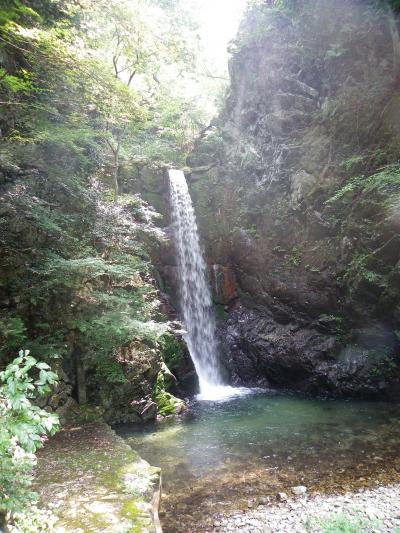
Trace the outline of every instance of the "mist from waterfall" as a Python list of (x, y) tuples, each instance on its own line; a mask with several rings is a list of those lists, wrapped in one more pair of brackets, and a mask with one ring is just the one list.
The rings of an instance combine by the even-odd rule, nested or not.
[(199, 399), (211, 400), (224, 398), (238, 394), (242, 394), (245, 389), (225, 386), (218, 359), (218, 348), (216, 338), (216, 326), (213, 312), (211, 295), (207, 279), (207, 270), (200, 243), (195, 214), (184, 173), (178, 170), (169, 170), (171, 207), (174, 236), (178, 262), (179, 278), (179, 289), (180, 305), (185, 327), (185, 339), (199, 379), (200, 391)]

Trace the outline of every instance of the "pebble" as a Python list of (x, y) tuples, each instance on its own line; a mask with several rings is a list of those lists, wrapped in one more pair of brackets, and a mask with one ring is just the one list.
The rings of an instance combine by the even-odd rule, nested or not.
[(266, 507), (256, 507), (249, 509), (240, 515), (240, 522), (237, 512), (222, 517), (218, 515), (218, 533), (236, 533), (239, 528), (241, 533), (316, 533), (321, 531), (319, 520), (325, 520), (343, 513), (351, 520), (365, 523), (368, 531), (379, 533), (391, 533), (400, 530), (400, 484), (375, 489), (363, 490), (342, 495), (307, 495), (307, 488), (302, 486), (292, 487), (293, 494), (297, 495), (294, 489), (303, 488), (299, 491), (302, 498), (289, 499), (286, 493), (278, 493), (276, 499), (279, 503), (270, 502)]
[(307, 488), (304, 486), (299, 485), (301, 486), (296, 486), (291, 488), (291, 490), (293, 494), (298, 496), (303, 495), (307, 492)]

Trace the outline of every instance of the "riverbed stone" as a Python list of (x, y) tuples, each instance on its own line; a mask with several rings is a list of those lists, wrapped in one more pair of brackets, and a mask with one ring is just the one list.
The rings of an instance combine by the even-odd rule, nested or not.
[(292, 487), (291, 490), (294, 495), (299, 496), (306, 494), (307, 490), (308, 489), (304, 486), (299, 485), (299, 486)]
[[(392, 533), (400, 528), (400, 514), (398, 510), (400, 503), (400, 484), (349, 493), (332, 495), (316, 495), (304, 497), (304, 504), (295, 509), (290, 500), (261, 509), (249, 510), (244, 513), (240, 532), (247, 533), (271, 532), (278, 533), (321, 533), (321, 523), (326, 524), (324, 531), (333, 531), (333, 524), (339, 519), (353, 525), (354, 531), (365, 531), (381, 533)], [(219, 518), (220, 525), (218, 531), (225, 533), (236, 530), (238, 524), (231, 514)]]

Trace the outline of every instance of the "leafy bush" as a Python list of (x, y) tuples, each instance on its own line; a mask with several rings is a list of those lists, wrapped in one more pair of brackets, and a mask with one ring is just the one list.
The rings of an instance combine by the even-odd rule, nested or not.
[[(21, 317), (17, 315), (9, 314), (11, 315), (5, 315), (0, 318), (0, 335), (3, 342), (6, 346), (6, 349), (11, 352), (11, 351), (15, 352), (20, 346), (26, 344), (27, 337), (27, 333), (26, 328), (23, 321)], [(0, 355), (3, 355), (4, 350), (4, 346), (0, 348)]]
[(398, 192), (400, 189), (400, 167), (397, 165), (388, 165), (369, 176), (362, 175), (353, 177), (349, 180), (330, 198), (325, 203), (328, 205), (347, 198), (352, 199), (355, 192), (365, 195), (373, 193), (384, 195)]
[(39, 362), (26, 351), (20, 351), (18, 357), (12, 361), (0, 375), (0, 460), (1, 464), (0, 477), (0, 525), (7, 513), (10, 517), (15, 513), (21, 513), (29, 503), (35, 501), (36, 496), (30, 489), (32, 478), (32, 470), (35, 464), (35, 451), (43, 445), (46, 435), (52, 435), (59, 429), (59, 420), (57, 415), (48, 412), (38, 407), (34, 402), (38, 397), (48, 394), (52, 387), (57, 381), (57, 376), (46, 363)]
[(47, 533), (52, 530), (57, 518), (52, 511), (41, 509), (34, 503), (31, 503), (26, 506), (22, 512), (14, 513), (13, 516), (13, 525), (10, 526), (11, 533)]

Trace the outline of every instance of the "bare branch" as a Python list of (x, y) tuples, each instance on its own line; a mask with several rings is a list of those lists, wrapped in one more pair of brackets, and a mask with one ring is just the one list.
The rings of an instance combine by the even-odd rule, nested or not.
[(128, 86), (129, 87), (137, 71), (135, 68), (131, 73), (128, 80), (127, 84)]
[(110, 140), (106, 138), (105, 140), (107, 144), (111, 150), (114, 156), (114, 157), (118, 154), (119, 150), (119, 142), (117, 146), (118, 147), (114, 147)]

